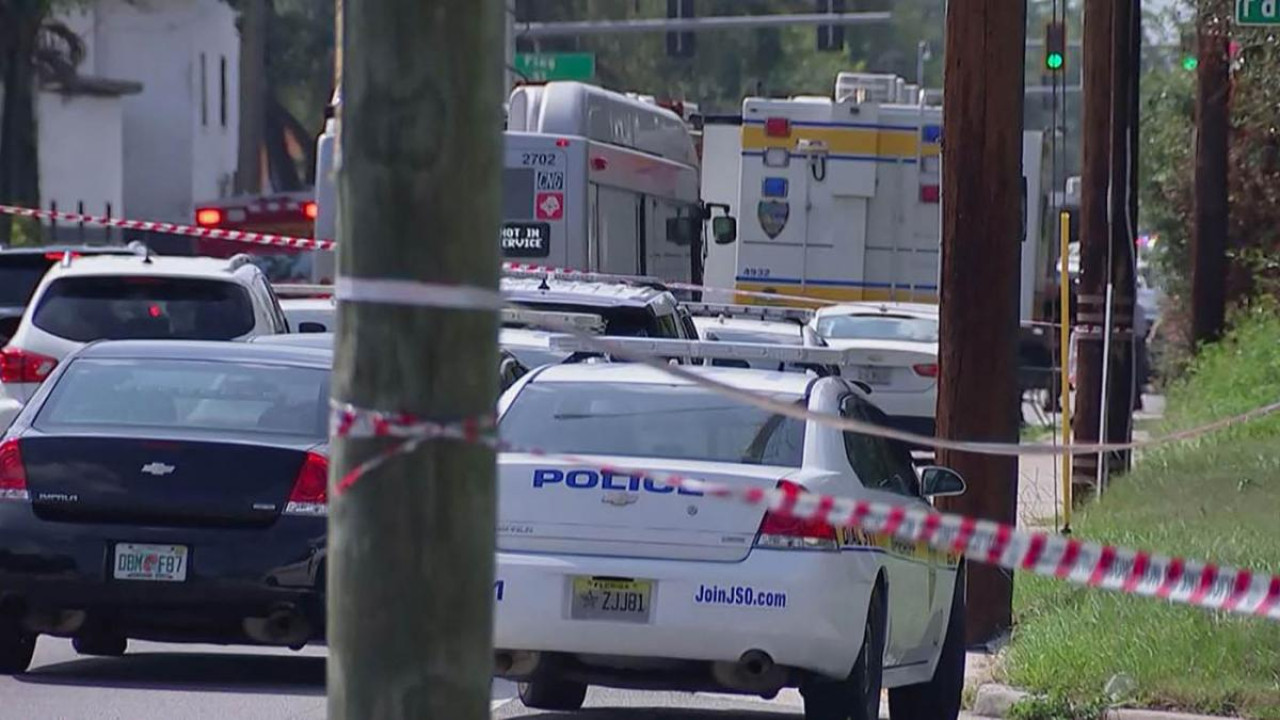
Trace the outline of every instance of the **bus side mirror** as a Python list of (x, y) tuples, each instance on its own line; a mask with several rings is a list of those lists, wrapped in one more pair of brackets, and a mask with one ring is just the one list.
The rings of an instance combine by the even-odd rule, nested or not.
[(712, 223), (712, 232), (715, 243), (722, 245), (730, 244), (736, 241), (737, 237), (737, 227), (736, 218), (726, 215), (713, 218)]

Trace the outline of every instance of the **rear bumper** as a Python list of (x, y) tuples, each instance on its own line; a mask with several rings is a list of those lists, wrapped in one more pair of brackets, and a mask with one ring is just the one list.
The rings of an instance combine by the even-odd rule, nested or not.
[[(88, 627), (108, 628), (125, 636), (172, 641), (255, 642), (244, 630), (243, 619), (265, 617), (274, 610), (289, 610), (309, 623), (308, 640), (323, 639), (326, 536), (325, 518), (280, 517), (269, 529), (166, 528), (54, 522), (37, 519), (29, 503), (0, 501), (0, 609), (23, 613), (32, 629), (56, 635), (73, 635)], [(178, 544), (189, 546), (187, 578), (182, 582), (121, 581), (112, 577), (113, 548), (116, 542)]]
[[(776, 665), (837, 677), (848, 675), (861, 643), (867, 602), (879, 568), (878, 556), (869, 552), (776, 551), (756, 549), (742, 562), (725, 563), (510, 553), (500, 552), (497, 558), (495, 649), (572, 655), (578, 662), (591, 662), (593, 655), (648, 660), (736, 662), (751, 650), (765, 651)], [(648, 623), (569, 618), (573, 576), (603, 576), (653, 580), (651, 616)]]

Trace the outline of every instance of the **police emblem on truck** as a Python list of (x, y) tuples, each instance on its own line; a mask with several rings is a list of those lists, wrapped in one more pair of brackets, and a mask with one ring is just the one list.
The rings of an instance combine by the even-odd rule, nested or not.
[(770, 239), (776, 238), (785, 227), (789, 218), (789, 203), (783, 201), (765, 200), (758, 203), (758, 218), (763, 230)]

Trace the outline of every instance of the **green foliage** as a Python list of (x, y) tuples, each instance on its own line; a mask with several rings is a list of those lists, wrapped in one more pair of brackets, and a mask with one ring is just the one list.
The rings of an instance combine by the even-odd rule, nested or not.
[(1046, 696), (1033, 696), (1020, 701), (1010, 708), (1008, 717), (1012, 720), (1104, 720), (1107, 708), (1106, 702), (1100, 699), (1079, 704), (1060, 694)]
[[(1008, 678), (1019, 686), (1080, 701), (1102, 695), (1109, 679), (1123, 672), (1137, 683), (1133, 700), (1141, 705), (1277, 720), (1280, 712), (1280, 623), (1071, 586), (1056, 580), (1027, 576), (1016, 583), (1015, 610), (1017, 625), (1008, 658)], [(1135, 469), (1072, 523), (1077, 536), (1090, 540), (1273, 572), (1280, 567), (1280, 533), (1275, 532), (1280, 503), (1280, 417), (1274, 417), (1141, 455)], [(1169, 389), (1166, 421), (1157, 434), (1214, 420), (1280, 400), (1280, 308), (1264, 299), (1232, 314), (1233, 328), (1221, 343), (1204, 347), (1185, 377)]]

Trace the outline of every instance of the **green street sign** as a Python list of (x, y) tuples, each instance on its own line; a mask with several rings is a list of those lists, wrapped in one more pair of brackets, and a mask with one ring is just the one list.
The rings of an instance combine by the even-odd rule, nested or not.
[(595, 74), (595, 57), (593, 53), (580, 52), (562, 53), (530, 54), (526, 53), (517, 54), (514, 63), (516, 72), (526, 80), (539, 82), (546, 81), (568, 80), (585, 81), (591, 80)]
[(1235, 20), (1238, 25), (1280, 25), (1280, 0), (1235, 0)]

